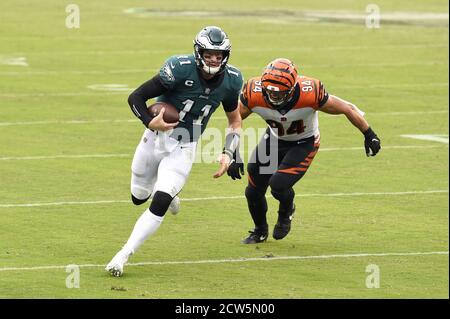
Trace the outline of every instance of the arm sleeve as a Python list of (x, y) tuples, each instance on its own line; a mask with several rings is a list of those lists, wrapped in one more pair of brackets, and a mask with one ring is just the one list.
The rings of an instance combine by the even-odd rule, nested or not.
[(319, 107), (322, 107), (327, 101), (329, 97), (329, 95), (327, 91), (325, 89), (322, 82), (320, 81), (319, 81), (317, 97)]
[(233, 76), (237, 76), (237, 78), (233, 78), (233, 85), (230, 94), (227, 95), (222, 102), (223, 107), (226, 112), (231, 112), (235, 110), (238, 106), (239, 97), (240, 93), (243, 83), (243, 79), (242, 75), (239, 70), (238, 72), (234, 72)]
[(228, 95), (222, 102), (224, 110), (227, 112), (231, 112), (235, 110), (237, 108), (238, 104), (239, 96), (239, 92), (233, 92), (233, 94)]
[(247, 88), (249, 84), (247, 81), (244, 85), (239, 97), (240, 101), (244, 106), (248, 107), (248, 97)]
[(134, 91), (130, 95), (128, 99), (128, 103), (131, 109), (135, 116), (139, 118), (146, 127), (148, 127), (148, 125), (152, 119), (152, 117), (148, 111), (146, 103), (149, 99), (159, 96), (166, 92), (168, 90), (163, 84), (160, 78), (160, 75), (156, 75), (151, 79), (144, 83)]

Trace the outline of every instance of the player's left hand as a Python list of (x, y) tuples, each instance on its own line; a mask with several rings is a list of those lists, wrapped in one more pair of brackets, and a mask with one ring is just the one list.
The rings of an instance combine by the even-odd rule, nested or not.
[(365, 133), (364, 131), (365, 141), (364, 143), (365, 147), (366, 155), (369, 156), (374, 156), (378, 153), (381, 148), (381, 142), (380, 140), (373, 130), (369, 127), (369, 128)]
[(237, 149), (233, 155), (233, 158), (228, 168), (227, 173), (233, 180), (237, 179), (241, 179), (241, 175), (244, 175), (244, 164), (241, 158), (238, 150)]
[(220, 154), (217, 160), (219, 163), (220, 167), (213, 176), (214, 178), (218, 178), (222, 176), (227, 170), (231, 162), (231, 161), (230, 157), (226, 154), (222, 154), (224, 153)]

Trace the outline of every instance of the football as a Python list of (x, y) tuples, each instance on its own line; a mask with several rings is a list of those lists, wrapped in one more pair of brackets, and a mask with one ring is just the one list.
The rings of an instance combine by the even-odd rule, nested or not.
[(162, 107), (166, 108), (163, 116), (163, 120), (167, 123), (175, 123), (179, 121), (179, 114), (177, 108), (172, 105), (167, 103), (161, 102), (156, 102), (148, 107), (148, 109), (152, 117), (156, 117), (159, 113)]

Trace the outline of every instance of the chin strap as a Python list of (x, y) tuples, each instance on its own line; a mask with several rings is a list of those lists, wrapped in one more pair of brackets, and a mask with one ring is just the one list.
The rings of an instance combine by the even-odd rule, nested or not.
[(204, 63), (203, 70), (207, 73), (213, 75), (219, 72), (220, 68), (222, 67), (218, 66), (220, 67), (212, 67), (206, 66)]

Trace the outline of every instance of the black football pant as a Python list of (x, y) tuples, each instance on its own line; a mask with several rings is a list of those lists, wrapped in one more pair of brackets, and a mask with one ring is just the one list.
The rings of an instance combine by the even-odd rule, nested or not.
[(273, 197), (279, 201), (279, 218), (287, 218), (292, 210), (295, 193), (292, 186), (299, 181), (305, 174), (318, 150), (320, 143), (312, 137), (296, 141), (284, 141), (276, 139), (268, 129), (260, 142), (253, 152), (247, 166), (248, 178), (248, 185), (245, 192), (250, 213), (257, 229), (266, 231), (268, 226), (266, 217), (267, 211), (267, 202), (265, 196), (268, 186), (270, 186)]

